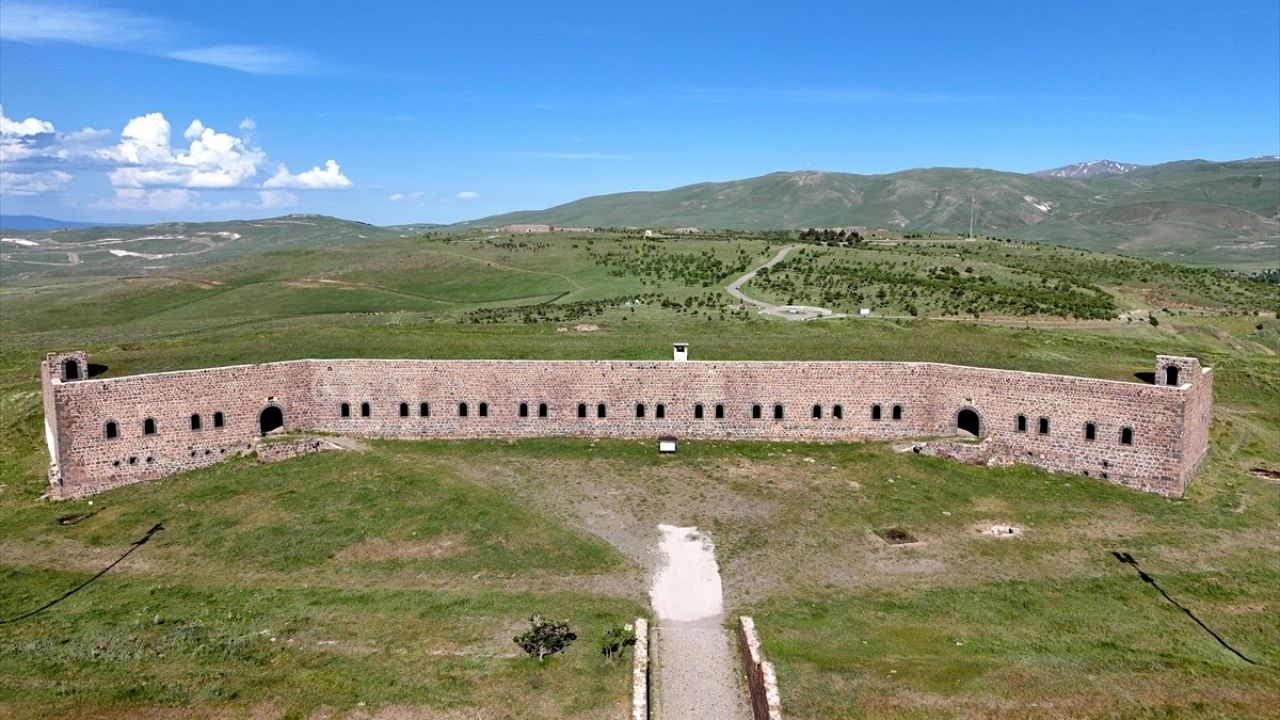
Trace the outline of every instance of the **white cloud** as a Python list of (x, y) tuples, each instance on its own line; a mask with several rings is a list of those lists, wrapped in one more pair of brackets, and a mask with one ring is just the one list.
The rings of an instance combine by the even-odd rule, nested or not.
[(90, 156), (103, 142), (110, 132), (88, 128), (68, 134), (59, 133), (52, 122), (34, 117), (17, 120), (6, 117), (0, 105), (0, 162), (4, 167), (4, 193), (12, 195), (23, 194), (34, 194), (56, 190), (71, 181), (72, 175), (64, 170), (50, 168), (74, 161), (79, 162)]
[(167, 188), (148, 190), (137, 188), (117, 188), (113, 197), (97, 204), (101, 207), (120, 209), (136, 209), (170, 211), (194, 207), (199, 196), (195, 191), (178, 188)]
[(471, 191), (460, 191), (455, 194), (455, 199), (461, 199), (465, 200), (470, 199), (475, 199), (480, 197), (479, 193)]
[[(52, 122), (32, 116), (21, 120), (6, 117), (0, 106), (0, 161), (4, 164), (3, 193), (10, 195), (27, 195), (56, 190), (73, 181), (72, 169), (105, 172), (114, 190), (120, 191), (102, 202), (104, 207), (163, 210), (191, 207), (218, 209), (233, 207), (281, 207), (296, 204), (297, 197), (283, 189), (318, 190), (345, 189), (353, 186), (334, 159), (295, 176), (283, 165), (262, 183), (268, 164), (267, 154), (248, 139), (216, 130), (196, 118), (187, 125), (177, 146), (173, 144), (173, 127), (163, 113), (152, 112), (129, 119), (114, 145), (110, 143), (111, 131), (86, 128), (70, 133), (59, 133)], [(257, 203), (233, 197), (210, 204), (194, 192), (153, 192), (159, 190), (260, 190)], [(238, 127), (247, 134), (257, 126), (246, 116)]]
[(3, 116), (3, 106), (0, 104), (0, 135), (11, 136), (29, 136), (55, 133), (55, 128), (51, 122), (31, 117), (18, 121)]
[(295, 175), (290, 173), (284, 164), (279, 165), (275, 175), (262, 184), (264, 188), (326, 189), (340, 189), (352, 187), (352, 182), (342, 174), (338, 163), (331, 159), (325, 162), (325, 168), (314, 167), (310, 170), (299, 173)]
[(58, 189), (72, 180), (72, 174), (59, 170), (29, 173), (0, 172), (0, 194), (15, 195), (31, 195), (53, 191)]
[(242, 188), (254, 179), (266, 157), (264, 151), (247, 145), (243, 139), (206, 127), (199, 119), (193, 120), (182, 136), (190, 142), (189, 148), (176, 151), (170, 145), (171, 125), (162, 113), (151, 113), (131, 119), (126, 125), (118, 144), (102, 153), (103, 157), (124, 164), (110, 172), (109, 176), (114, 187), (141, 188), (151, 186), (178, 186), (192, 188)]
[(402, 193), (394, 193), (387, 198), (393, 202), (400, 202), (406, 199), (406, 195)]
[(296, 204), (297, 198), (294, 194), (286, 191), (274, 190), (260, 190), (258, 194), (260, 201), (260, 207), (265, 208), (270, 208), (287, 207)]
[(118, 10), (97, 8), (57, 2), (28, 3), (21, 0), (5, 0), (0, 6), (0, 39), (27, 43), (58, 42), (158, 56), (215, 66), (256, 74), (299, 74), (315, 69), (318, 63), (306, 55), (287, 49), (263, 46), (223, 45), (192, 47), (189, 38), (203, 30), (155, 17)]

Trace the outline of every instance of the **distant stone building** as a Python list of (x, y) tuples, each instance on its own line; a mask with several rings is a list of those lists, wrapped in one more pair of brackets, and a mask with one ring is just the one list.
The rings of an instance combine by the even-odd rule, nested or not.
[(497, 227), (497, 231), (521, 234), (546, 233), (552, 232), (553, 226), (546, 224), (509, 224)]
[(700, 232), (700, 228), (689, 226), (684, 227), (679, 227), (672, 229), (671, 233), (682, 234), (695, 234)]

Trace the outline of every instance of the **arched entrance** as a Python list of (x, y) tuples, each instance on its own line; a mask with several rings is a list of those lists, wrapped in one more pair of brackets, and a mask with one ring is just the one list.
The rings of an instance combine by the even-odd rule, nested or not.
[(260, 434), (264, 435), (276, 429), (283, 428), (284, 424), (284, 419), (282, 410), (277, 406), (271, 405), (263, 409), (260, 414), (259, 421), (259, 426)]
[(976, 437), (981, 435), (981, 418), (974, 409), (966, 408), (959, 411), (956, 418), (956, 426), (958, 430), (968, 433)]

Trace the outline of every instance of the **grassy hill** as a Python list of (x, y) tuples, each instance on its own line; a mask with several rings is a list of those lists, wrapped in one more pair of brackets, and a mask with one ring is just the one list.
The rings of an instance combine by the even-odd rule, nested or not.
[[(1214, 271), (1023, 242), (883, 235), (853, 247), (805, 245), (745, 290), (753, 296), (875, 306), (877, 315), (917, 310), (920, 317), (785, 322), (741, 311), (722, 288), (729, 279), (775, 254), (783, 237), (749, 232), (647, 239), (636, 233), (470, 234), (347, 240), (307, 248), (273, 225), (279, 246), (214, 262), (121, 276), (29, 276), (0, 290), (0, 620), (27, 611), (91, 577), (157, 521), (167, 529), (93, 585), (33, 619), (0, 627), (0, 717), (249, 717), (594, 719), (623, 717), (630, 690), (629, 664), (604, 662), (595, 641), (606, 628), (645, 612), (657, 522), (699, 526), (716, 541), (729, 613), (752, 612), (778, 671), (786, 716), (799, 719), (1027, 716), (1141, 718), (1269, 718), (1280, 689), (1275, 517), (1280, 485), (1259, 470), (1280, 471), (1280, 288)], [(927, 360), (1138, 381), (1158, 353), (1193, 354), (1215, 369), (1215, 416), (1209, 455), (1184, 499), (1171, 500), (1090, 479), (1019, 467), (971, 467), (872, 444), (682, 442), (678, 456), (658, 456), (652, 443), (559, 439), (459, 442), (373, 441), (363, 451), (323, 453), (267, 466), (244, 459), (75, 501), (48, 503), (38, 366), (48, 350), (82, 348), (111, 375), (307, 357), (552, 358), (667, 359), (673, 339), (692, 340), (694, 359), (864, 359)], [(569, 620), (580, 640), (544, 664), (520, 656), (511, 641), (533, 611)], [(1263, 668), (1233, 657), (1109, 553), (1131, 551), (1166, 590)], [(905, 526), (923, 543), (888, 547), (873, 531)], [(1023, 526), (1024, 536), (1002, 541), (979, 532), (997, 522)], [(96, 510), (100, 513), (72, 527), (57, 518)]]
[(968, 232), (971, 195), (977, 198), (975, 233), (1059, 243), (1184, 263), (1250, 270), (1280, 266), (1280, 162), (1266, 159), (1230, 162), (1186, 161), (1139, 168), (1122, 175), (1069, 179), (974, 169), (930, 168), (874, 176), (812, 171), (773, 174), (737, 181), (703, 183), (657, 192), (632, 192), (590, 197), (544, 210), (503, 214), (466, 223), (463, 227), (524, 223), (547, 223), (566, 227), (691, 226), (706, 228), (783, 229), (805, 227), (864, 226), (910, 232)]
[(6, 285), (38, 283), (51, 278), (69, 278), (93, 276), (118, 276), (147, 273), (180, 272), (192, 267), (259, 255), (266, 252), (290, 248), (315, 248), (364, 243), (375, 240), (398, 237), (405, 232), (319, 215), (293, 215), (259, 220), (117, 226), (18, 231), (8, 229), (0, 246), (0, 272)]

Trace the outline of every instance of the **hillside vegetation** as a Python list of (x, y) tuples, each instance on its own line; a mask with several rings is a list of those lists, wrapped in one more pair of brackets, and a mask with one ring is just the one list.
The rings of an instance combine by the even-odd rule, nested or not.
[[(595, 641), (605, 629), (646, 612), (657, 522), (699, 526), (717, 542), (729, 613), (752, 612), (778, 671), (789, 718), (1268, 718), (1280, 689), (1280, 616), (1273, 601), (1280, 578), (1275, 523), (1280, 471), (1280, 286), (1209, 270), (1016, 241), (877, 232), (845, 246), (791, 233), (732, 233), (664, 238), (625, 232), (512, 236), (488, 232), (400, 237), (305, 248), (282, 230), (275, 248), (213, 262), (116, 274), (11, 277), (11, 259), (0, 264), (0, 620), (33, 609), (91, 577), (158, 521), (167, 528), (103, 578), (43, 614), (0, 628), (0, 717), (188, 717), (598, 719), (624, 716), (631, 668), (602, 660)], [(49, 350), (86, 349), (103, 376), (297, 358), (669, 358), (672, 340), (691, 341), (693, 359), (922, 360), (1143, 382), (1157, 354), (1190, 354), (1215, 369), (1215, 412), (1210, 453), (1184, 499), (1170, 500), (1098, 481), (1025, 467), (974, 468), (873, 444), (682, 442), (677, 456), (658, 456), (652, 443), (569, 438), (462, 442), (367, 441), (365, 449), (260, 465), (247, 458), (77, 501), (48, 503), (38, 364)], [(744, 290), (754, 297), (873, 308), (872, 317), (797, 323), (762, 317), (738, 305), (722, 288), (787, 245), (800, 247)], [(581, 640), (543, 664), (522, 656), (511, 640), (533, 612), (569, 620)], [(1166, 590), (1260, 666), (1235, 658), (1111, 554), (1131, 551)], [(888, 547), (874, 532), (905, 527), (922, 543)], [(1003, 541), (980, 532), (998, 522), (1025, 528), (1024, 536)], [(101, 511), (71, 527), (58, 517)]]
[(962, 233), (969, 229), (971, 196), (977, 199), (975, 233), (1049, 242), (1182, 263), (1251, 270), (1280, 267), (1280, 160), (1228, 162), (1186, 161), (1139, 168), (1124, 174), (1079, 178), (1059, 178), (976, 169), (929, 168), (875, 176), (811, 171), (772, 174), (743, 180), (704, 183), (656, 192), (628, 192), (586, 198), (544, 210), (513, 213), (472, 221), (462, 227), (493, 226), (510, 223), (545, 223), (568, 227), (686, 226), (759, 230), (854, 226), (912, 232)]

